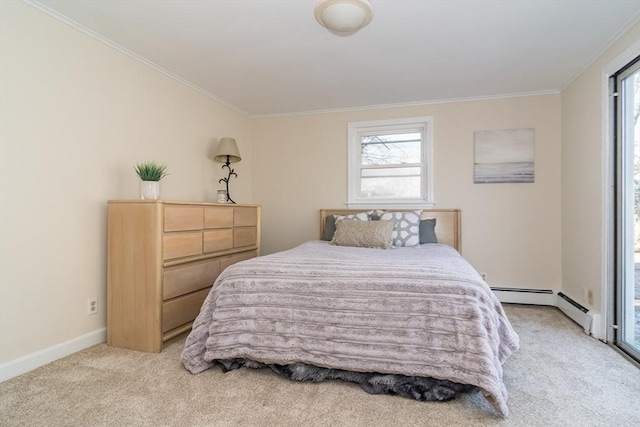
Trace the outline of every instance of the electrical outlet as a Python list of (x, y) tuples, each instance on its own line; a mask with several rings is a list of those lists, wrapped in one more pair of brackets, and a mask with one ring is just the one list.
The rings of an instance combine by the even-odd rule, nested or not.
[(481, 277), (483, 281), (486, 281), (487, 275), (487, 273), (485, 272), (480, 272)]
[(87, 300), (87, 315), (92, 315), (97, 313), (98, 312), (98, 308), (97, 297), (92, 297)]

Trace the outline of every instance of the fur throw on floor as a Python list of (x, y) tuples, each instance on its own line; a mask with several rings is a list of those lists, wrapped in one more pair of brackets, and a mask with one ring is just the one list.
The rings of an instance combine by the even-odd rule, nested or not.
[(468, 392), (478, 389), (474, 386), (430, 378), (389, 374), (352, 372), (344, 370), (323, 368), (303, 363), (296, 363), (289, 365), (267, 364), (246, 359), (216, 360), (224, 373), (241, 367), (254, 368), (269, 368), (274, 372), (293, 380), (318, 382), (333, 379), (338, 379), (359, 384), (362, 389), (371, 394), (387, 394), (396, 395), (421, 401), (448, 401), (456, 398), (459, 394)]

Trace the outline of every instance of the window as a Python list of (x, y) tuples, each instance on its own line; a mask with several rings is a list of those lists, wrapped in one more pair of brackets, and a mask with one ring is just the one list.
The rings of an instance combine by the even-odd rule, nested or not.
[(348, 173), (348, 204), (362, 206), (366, 205), (377, 206), (419, 206), (432, 205), (432, 181), (432, 117), (348, 123), (349, 150), (348, 155), (349, 166)]

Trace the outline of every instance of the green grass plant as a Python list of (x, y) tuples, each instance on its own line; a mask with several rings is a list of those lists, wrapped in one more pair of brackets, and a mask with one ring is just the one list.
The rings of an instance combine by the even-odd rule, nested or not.
[(160, 165), (152, 161), (149, 162), (139, 163), (134, 168), (141, 180), (146, 181), (159, 181), (168, 174), (166, 173), (167, 165)]

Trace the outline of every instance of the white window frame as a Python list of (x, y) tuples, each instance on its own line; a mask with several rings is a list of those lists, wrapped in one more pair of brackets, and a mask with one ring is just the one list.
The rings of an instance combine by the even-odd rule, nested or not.
[[(392, 207), (434, 207), (433, 188), (433, 117), (416, 117), (409, 118), (359, 122), (348, 122), (348, 199), (346, 204), (350, 207), (363, 208)], [(422, 181), (420, 198), (404, 198), (390, 199), (360, 198), (361, 156), (361, 134), (371, 132), (385, 132), (397, 130), (401, 131), (407, 129), (419, 129), (422, 134), (421, 161), (421, 177)]]

